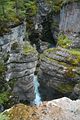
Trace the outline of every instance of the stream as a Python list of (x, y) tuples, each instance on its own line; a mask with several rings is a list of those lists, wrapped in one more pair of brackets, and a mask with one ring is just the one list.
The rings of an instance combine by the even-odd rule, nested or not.
[(35, 101), (34, 99), (33, 104), (38, 105), (41, 103), (41, 99), (40, 94), (38, 89), (39, 87), (39, 83), (37, 79), (37, 77), (38, 76), (34, 75), (34, 81), (35, 93)]

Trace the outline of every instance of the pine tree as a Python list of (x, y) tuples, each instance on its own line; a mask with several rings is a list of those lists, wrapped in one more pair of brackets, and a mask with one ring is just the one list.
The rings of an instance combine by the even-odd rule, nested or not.
[(5, 9), (6, 7), (5, 6), (7, 2), (7, 0), (0, 0), (0, 13), (3, 17), (4, 16), (5, 19), (6, 15)]

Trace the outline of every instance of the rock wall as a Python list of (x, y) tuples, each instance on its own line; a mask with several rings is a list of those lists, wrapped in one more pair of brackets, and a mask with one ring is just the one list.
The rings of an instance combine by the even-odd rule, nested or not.
[(9, 84), (9, 89), (12, 95), (10, 95), (16, 97), (19, 102), (21, 100), (26, 101), (24, 100), (30, 101), (34, 100), (35, 96), (34, 89), (34, 85), (33, 81), (34, 73), (36, 68), (37, 60), (37, 53), (36, 49), (31, 46), (28, 42), (24, 42), (26, 29), (25, 27), (25, 23), (23, 24), (22, 24), (16, 27), (11, 29), (11, 32), (5, 35), (0, 37), (0, 42), (1, 52), (0, 50), (1, 56), (0, 56), (4, 61), (4, 63), (7, 69), (6, 68), (5, 74), (5, 78), (4, 78), (7, 82), (8, 86)]
[(74, 2), (75, 3), (70, 3), (64, 6), (63, 7), (60, 14), (60, 30), (66, 32), (71, 32), (75, 33), (76, 31), (76, 33), (80, 32), (80, 3)]
[(11, 29), (10, 32), (2, 36), (0, 36), (0, 47), (3, 47), (1, 48), (7, 52), (10, 51), (11, 44), (17, 41), (18, 42), (21, 44), (23, 43), (23, 39), (25, 38), (25, 33), (26, 27), (25, 29), (25, 24), (26, 23), (22, 24), (16, 27)]
[(60, 32), (62, 32), (68, 36), (68, 37), (72, 42), (73, 43), (69, 46), (72, 48), (79, 48), (80, 46), (80, 2), (73, 2), (71, 3), (70, 3), (66, 5), (63, 6), (61, 10), (60, 17)]
[[(75, 54), (73, 50), (69, 50), (61, 48), (52, 48), (54, 49), (50, 49), (44, 52), (44, 53), (41, 57), (41, 63), (40, 70), (38, 74), (39, 74), (39, 79), (41, 87), (41, 89), (45, 90), (47, 92), (40, 93), (45, 95), (42, 96), (45, 96), (49, 98), (51, 94), (52, 98), (51, 96), (51, 99), (56, 98), (54, 97), (58, 97), (56, 96), (55, 95), (55, 89), (57, 93), (57, 96), (58, 94), (63, 95), (65, 95), (69, 97), (73, 90), (76, 83), (80, 82), (80, 75), (79, 71), (80, 67), (80, 62), (79, 60), (80, 56), (80, 52), (78, 55), (77, 51)], [(46, 94), (49, 93), (50, 93), (50, 94)]]
[(17, 96), (19, 100), (23, 100), (26, 101), (24, 100), (30, 101), (34, 100), (35, 96), (34, 89), (34, 85), (33, 81), (34, 77), (34, 73), (36, 69), (37, 59), (37, 53), (35, 49), (31, 47), (29, 43), (24, 43), (23, 47), (21, 51), (18, 51), (18, 45), (16, 49), (17, 50), (9, 50), (11, 51), (9, 55), (10, 55), (10, 56), (7, 62), (7, 70), (8, 68), (6, 75), (6, 80), (8, 81), (10, 80), (14, 82), (14, 85), (13, 92), (15, 95), (16, 96)]
[[(29, 37), (32, 44), (35, 44), (37, 48), (38, 52), (42, 52), (48, 48), (49, 48), (52, 43), (52, 46), (55, 46), (57, 38), (57, 34), (59, 26), (58, 19), (56, 18), (59, 18), (57, 14), (56, 16), (52, 11), (51, 7), (46, 1), (42, 0), (37, 0), (37, 4), (38, 10), (36, 15), (34, 19), (34, 28)], [(55, 24), (55, 27), (53, 27), (53, 24)], [(54, 33), (53, 31), (54, 28)], [(56, 19), (56, 23), (55, 21)]]
[[(80, 19), (79, 15), (80, 13), (80, 3), (78, 2), (73, 2), (64, 5), (61, 10), (60, 17), (60, 35), (59, 35), (57, 44), (56, 48), (49, 49), (42, 54), (44, 55), (41, 55), (41, 63), (39, 73), (38, 73), (40, 85), (40, 91), (45, 101), (47, 98), (48, 100), (63, 96), (71, 97), (72, 99), (76, 99), (80, 97), (80, 71), (79, 73), (80, 67), (80, 37), (79, 33), (80, 27), (79, 29)], [(79, 85), (76, 85), (77, 84)]]

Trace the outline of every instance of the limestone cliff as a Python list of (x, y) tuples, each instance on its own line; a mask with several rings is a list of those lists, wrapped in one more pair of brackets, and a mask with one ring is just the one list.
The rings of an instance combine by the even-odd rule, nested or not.
[[(44, 97), (46, 93), (46, 97), (50, 97), (51, 95), (51, 98), (55, 98), (56, 97), (54, 92), (56, 91), (54, 90), (57, 90), (57, 94), (59, 93), (61, 94), (62, 92), (64, 96), (65, 95), (69, 96), (71, 94), (76, 83), (80, 82), (80, 75), (79, 71), (80, 67), (79, 68), (80, 64), (80, 52), (79, 54), (76, 50), (76, 52), (73, 50), (69, 50), (61, 48), (58, 47), (58, 48), (49, 49), (45, 51), (43, 55), (41, 55), (41, 61), (40, 70), (38, 74), (39, 76), (39, 80), (41, 87), (42, 90), (43, 88), (42, 94), (44, 94)], [(47, 92), (44, 92), (44, 88), (45, 90)], [(50, 94), (47, 94), (48, 93)]]
[[(16, 96), (18, 101), (22, 100), (25, 101), (25, 100), (30, 101), (34, 100), (35, 96), (34, 89), (34, 85), (33, 81), (34, 73), (36, 68), (37, 60), (37, 53), (36, 49), (31, 46), (28, 42), (24, 42), (26, 29), (25, 27), (25, 23), (11, 29), (10, 33), (8, 33), (2, 36), (0, 36), (0, 47), (1, 49), (0, 54), (0, 58), (1, 58), (3, 62), (4, 63), (0, 65), (0, 69), (3, 70), (4, 70), (2, 65), (5, 64), (3, 65), (7, 68), (2, 72), (5, 72), (4, 77), (4, 82), (8, 85), (9, 93), (11, 93), (10, 97), (14, 96), (15, 98)], [(1, 74), (0, 76), (1, 78)]]
[(60, 31), (67, 35), (70, 40), (71, 40), (72, 44), (69, 46), (72, 48), (80, 48), (80, 2), (72, 2), (74, 3), (70, 3), (68, 4), (63, 6), (61, 10), (60, 17)]
[[(80, 95), (79, 91), (79, 85), (77, 85), (78, 87), (74, 88), (75, 86), (75, 85), (80, 83), (80, 75), (79, 71), (80, 67), (80, 45), (79, 47), (80, 39), (79, 32), (80, 16), (79, 18), (80, 10), (80, 5), (79, 1), (77, 2), (70, 2), (67, 4), (62, 4), (62, 7), (60, 13), (60, 22), (59, 27), (60, 31), (58, 36), (58, 40), (56, 48), (49, 49), (42, 54), (44, 55), (41, 55), (41, 64), (39, 72), (39, 80), (41, 87), (40, 91), (41, 91), (42, 96), (45, 96), (44, 100), (45, 99), (51, 99), (63, 96), (67, 96), (72, 98), (78, 98)], [(74, 93), (72, 95), (73, 90), (74, 89)], [(76, 96), (76, 97), (71, 96), (73, 95)], [(77, 90), (78, 88), (78, 92)], [(50, 94), (47, 94), (48, 93)]]

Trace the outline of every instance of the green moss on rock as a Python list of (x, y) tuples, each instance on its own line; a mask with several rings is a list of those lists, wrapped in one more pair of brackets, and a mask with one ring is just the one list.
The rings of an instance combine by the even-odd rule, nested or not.
[(73, 57), (72, 63), (75, 65), (76, 65), (80, 64), (80, 51), (74, 50), (76, 49), (72, 49), (70, 50), (69, 51), (69, 52)]
[(76, 68), (72, 66), (67, 66), (66, 69), (65, 74), (65, 78), (75, 78), (76, 77), (76, 73), (75, 75), (74, 71)]
[(70, 50), (62, 48), (58, 47), (60, 48), (51, 48), (47, 50), (42, 54), (40, 58), (42, 61), (46, 61), (51, 64), (61, 66), (63, 71), (64, 71), (64, 79), (69, 79), (67, 78), (71, 79), (70, 78), (72, 79), (77, 78), (80, 73), (78, 69), (80, 65), (80, 52), (74, 49), (72, 50), (71, 48)]
[(62, 35), (62, 34), (58, 37), (58, 41), (57, 46), (59, 46), (63, 48), (69, 48), (71, 46), (72, 42), (66, 35)]
[(36, 49), (33, 47), (27, 42), (23, 45), (23, 53), (24, 55), (28, 55), (31, 54), (36, 53)]
[(69, 83), (70, 84), (60, 84), (58, 87), (59, 91), (62, 93), (71, 93), (73, 91), (74, 85)]
[(36, 1), (29, 1), (25, 3), (26, 10), (26, 14), (28, 17), (31, 16), (35, 16), (37, 12), (37, 6)]
[(4, 92), (0, 93), (0, 104), (3, 104), (9, 100), (9, 92), (5, 91), (7, 92)]

